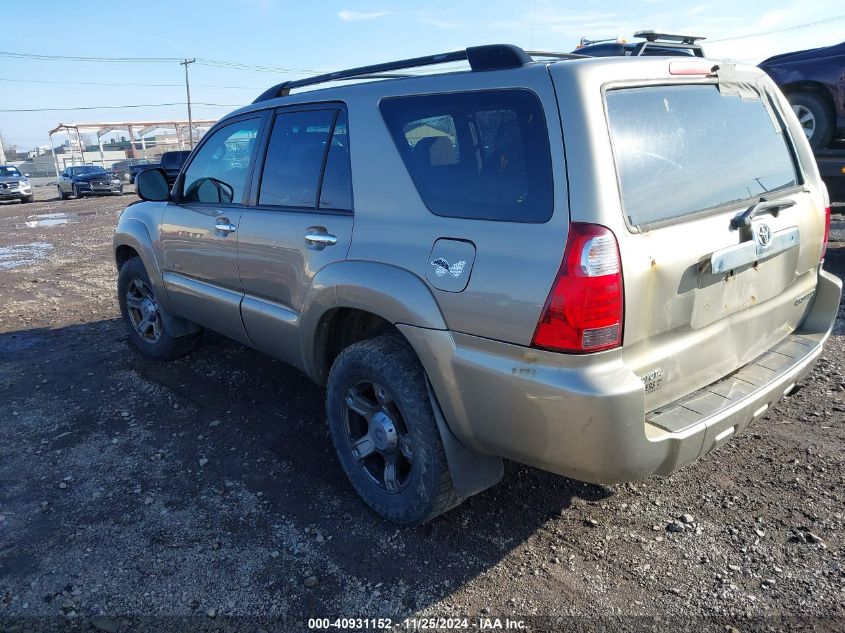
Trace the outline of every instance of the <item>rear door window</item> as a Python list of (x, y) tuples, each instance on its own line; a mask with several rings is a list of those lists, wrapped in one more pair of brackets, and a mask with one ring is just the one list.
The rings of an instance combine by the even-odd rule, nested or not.
[(636, 225), (656, 223), (724, 205), (758, 197), (795, 186), (800, 182), (794, 159), (786, 135), (760, 99), (743, 99), (736, 95), (721, 94), (715, 85), (666, 85), (608, 90), (606, 94), (608, 117), (623, 207), (630, 223)]
[(276, 116), (268, 147), (259, 191), (258, 204), (290, 207), (315, 208), (321, 172), (326, 154), (326, 145), (337, 113), (334, 109), (282, 112)]
[(531, 91), (516, 89), (387, 98), (380, 103), (381, 112), (401, 157), (423, 201), (432, 213), (448, 217), (519, 222), (545, 222), (551, 217), (553, 209), (553, 186), (551, 160), (547, 126), (540, 101)]

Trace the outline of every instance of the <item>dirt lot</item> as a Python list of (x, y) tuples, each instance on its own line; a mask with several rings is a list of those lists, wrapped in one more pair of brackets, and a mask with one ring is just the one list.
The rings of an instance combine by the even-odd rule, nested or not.
[[(613, 487), (588, 485), (510, 463), (503, 482), (424, 527), (402, 530), (379, 519), (357, 499), (336, 461), (324, 426), (323, 393), (298, 372), (256, 352), (211, 334), (195, 354), (168, 365), (145, 360), (129, 347), (116, 305), (110, 244), (117, 213), (132, 197), (60, 201), (45, 187), (34, 205), (0, 204), (0, 531), (0, 625), (45, 626), (47, 622), (77, 624), (102, 630), (129, 630), (124, 618), (141, 618), (160, 631), (169, 620), (187, 629), (252, 617), (275, 623), (273, 630), (298, 630), (315, 616), (405, 617), (412, 615), (465, 616), (474, 628), (495, 617), (555, 616), (530, 620), (533, 628), (584, 628), (600, 622), (649, 630), (795, 629), (799, 623), (835, 630), (845, 619), (845, 490), (845, 389), (842, 322), (807, 386), (723, 449), (670, 478)], [(845, 274), (845, 243), (831, 245), (827, 268)], [(676, 520), (684, 531), (666, 529)]]

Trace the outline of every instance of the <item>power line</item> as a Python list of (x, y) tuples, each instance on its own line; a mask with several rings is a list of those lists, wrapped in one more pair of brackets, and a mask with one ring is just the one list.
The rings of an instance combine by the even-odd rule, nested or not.
[(707, 43), (723, 42), (728, 41), (751, 38), (802, 29), (833, 22), (845, 19), (845, 15), (840, 15), (829, 18), (812, 22), (800, 24), (773, 30), (732, 37), (707, 40)]
[[(133, 83), (111, 82), (71, 81), (45, 80), (23, 79), (7, 78), (0, 78), (2, 82), (45, 84), (80, 85), (107, 86), (142, 87), (182, 87), (184, 84), (172, 83)], [(267, 87), (237, 86), (216, 85), (198, 84), (193, 84), (193, 87), (202, 88), (225, 89), (262, 90)]]
[[(90, 56), (60, 55), (6, 51), (0, 51), (0, 57), (16, 59), (27, 59), (45, 61), (67, 61), (101, 63), (166, 63), (181, 62), (184, 58), (168, 57), (112, 57)], [(197, 63), (206, 66), (219, 68), (288, 74), (317, 74), (323, 71), (281, 67), (265, 66), (222, 60), (203, 58), (197, 58)]]
[(25, 53), (6, 51), (0, 51), (0, 57), (14, 58), (19, 59), (30, 59), (46, 61), (69, 61), (92, 62), (121, 63), (160, 63), (179, 62), (180, 58), (150, 57), (92, 57), (78, 56), (54, 55), (31, 53)]
[(197, 63), (204, 66), (236, 70), (243, 70), (287, 74), (320, 74), (326, 71), (310, 69), (302, 69), (281, 67), (265, 66), (235, 62), (202, 58), (197, 58)]
[[(64, 108), (34, 108), (12, 109), (0, 109), (0, 112), (9, 113), (65, 111), (97, 110), (104, 109), (128, 109), (133, 108), (156, 107), (185, 106), (187, 102), (171, 102), (169, 103), (147, 104), (115, 105), (103, 106), (68, 107)], [(195, 105), (211, 107), (217, 107), (238, 108), (244, 104), (223, 104), (204, 102), (191, 102)]]

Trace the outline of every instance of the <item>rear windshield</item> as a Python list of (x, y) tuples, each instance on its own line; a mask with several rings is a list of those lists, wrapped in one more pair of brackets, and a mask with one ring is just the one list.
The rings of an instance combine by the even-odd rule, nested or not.
[(784, 133), (778, 128), (761, 100), (721, 94), (716, 85), (681, 85), (615, 89), (606, 93), (609, 123), (618, 173), (623, 206), (631, 224), (638, 225), (658, 222), (726, 204), (752, 198), (797, 185), (798, 179), (794, 161)]
[(392, 137), (422, 199), (432, 213), (448, 217), (516, 222), (545, 222), (551, 217), (553, 209), (553, 182), (548, 132), (541, 104), (535, 94), (526, 90), (513, 89), (385, 98), (380, 107)]

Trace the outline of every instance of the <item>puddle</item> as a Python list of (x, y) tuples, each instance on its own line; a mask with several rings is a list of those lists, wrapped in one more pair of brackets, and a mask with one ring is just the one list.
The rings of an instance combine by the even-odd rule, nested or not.
[(66, 224), (77, 221), (78, 217), (76, 213), (47, 213), (33, 216), (30, 216), (31, 219), (25, 222), (25, 226), (29, 228), (46, 227)]
[(32, 264), (48, 255), (53, 248), (52, 244), (40, 242), (25, 244), (0, 247), (0, 270), (8, 270)]

